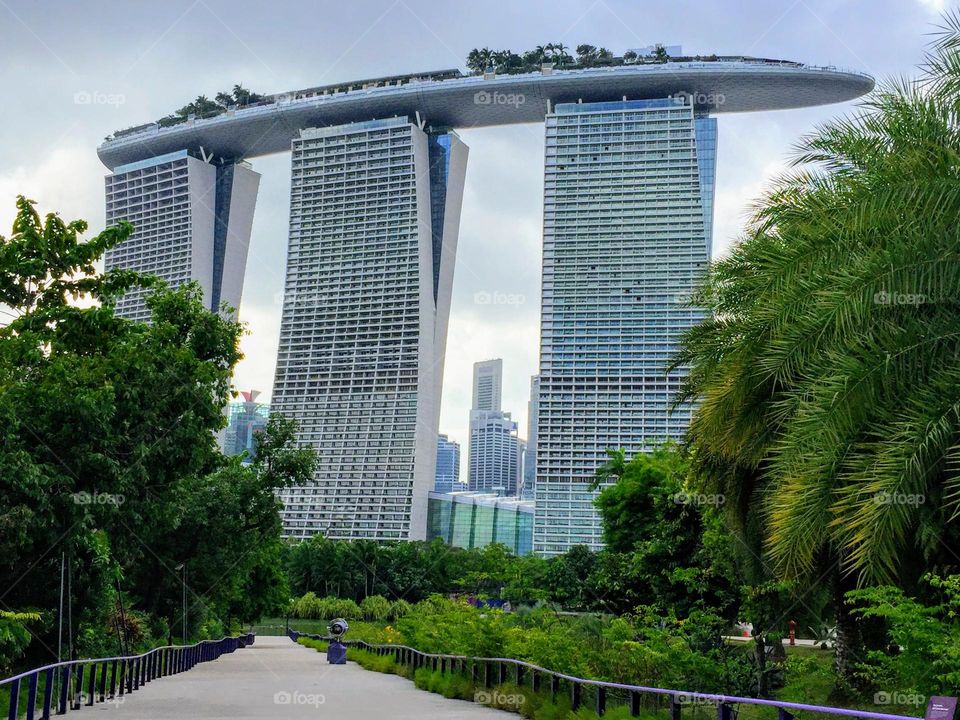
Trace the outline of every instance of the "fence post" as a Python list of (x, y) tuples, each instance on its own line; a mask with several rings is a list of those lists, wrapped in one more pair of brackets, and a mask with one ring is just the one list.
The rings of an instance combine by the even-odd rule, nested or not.
[(602, 686), (597, 686), (595, 711), (598, 716), (602, 716), (605, 714), (606, 704), (606, 688)]
[(27, 720), (33, 720), (37, 700), (38, 688), (39, 672), (35, 672), (29, 677), (27, 704)]
[(507, 668), (506, 663), (502, 661), (498, 661), (498, 684), (502, 685), (506, 683), (507, 673)]
[(46, 676), (44, 688), (43, 713), (42, 716), (43, 720), (49, 720), (52, 705), (54, 678), (55, 678), (55, 671), (51, 668), (46, 672)]
[(65, 714), (67, 710), (67, 696), (69, 691), (70, 677), (70, 666), (68, 665), (62, 668), (61, 675), (61, 681), (58, 706), (58, 714)]
[(19, 706), (20, 680), (18, 679), (11, 682), (9, 689), (10, 690), (9, 703), (8, 720), (17, 720), (19, 715)]
[(557, 694), (559, 690), (559, 679), (556, 675), (551, 675), (550, 682), (551, 702), (555, 702)]
[(778, 720), (794, 720), (794, 715), (784, 708), (778, 708)]
[[(630, 691), (630, 713), (632, 717), (637, 717), (640, 715), (641, 705), (641, 696), (639, 692), (635, 691)], [(677, 720), (673, 715), (673, 707), (675, 703), (674, 697), (671, 694), (670, 698), (671, 708), (671, 720)]]
[(97, 664), (93, 663), (90, 668), (90, 674), (88, 682), (88, 695), (86, 705), (91, 706), (94, 704), (96, 687)]
[(574, 711), (578, 710), (581, 704), (582, 688), (578, 682), (572, 681), (571, 684), (571, 709)]
[(535, 693), (540, 691), (541, 682), (541, 678), (540, 674), (537, 670), (531, 669), (531, 685), (532, 689)]
[(670, 707), (669, 705), (670, 720), (680, 720), (682, 707), (681, 703), (677, 701), (676, 695), (671, 695), (670, 698)]
[(71, 710), (78, 709), (81, 707), (82, 699), (83, 684), (84, 666), (81, 664), (77, 664), (77, 671), (75, 675), (71, 706)]
[(730, 705), (721, 701), (717, 706), (717, 720), (731, 720), (732, 716), (732, 709)]

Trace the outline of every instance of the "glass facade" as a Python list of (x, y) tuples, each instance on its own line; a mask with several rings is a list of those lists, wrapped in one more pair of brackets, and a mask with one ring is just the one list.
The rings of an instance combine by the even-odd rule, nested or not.
[(460, 492), (449, 494), (430, 493), (428, 504), (428, 539), (441, 539), (448, 545), (467, 549), (480, 547), (492, 543), (504, 544), (516, 555), (530, 554), (533, 547), (533, 502), (481, 493)]
[(546, 119), (540, 390), (537, 435), (534, 546), (538, 554), (555, 555), (581, 543), (595, 549), (602, 545), (600, 524), (589, 485), (608, 448), (624, 448), (629, 456), (682, 436), (689, 419), (689, 408), (669, 409), (684, 373), (665, 371), (680, 334), (702, 319), (702, 312), (685, 304), (688, 295), (705, 270), (709, 258), (717, 129), (712, 119), (698, 117), (687, 100), (668, 98), (654, 100), (558, 105)]
[(441, 493), (447, 493), (465, 489), (459, 480), (460, 472), (460, 445), (455, 441), (451, 441), (446, 434), (439, 434), (438, 439), (434, 492)]

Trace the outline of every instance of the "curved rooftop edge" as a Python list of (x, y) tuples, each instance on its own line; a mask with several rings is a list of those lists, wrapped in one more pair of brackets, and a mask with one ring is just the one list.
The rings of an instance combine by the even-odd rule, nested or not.
[(550, 70), (520, 75), (478, 76), (415, 80), (399, 85), (382, 85), (329, 94), (301, 96), (297, 93), (273, 95), (268, 103), (233, 109), (209, 119), (193, 119), (167, 128), (152, 124), (110, 138), (97, 149), (100, 160), (110, 168), (180, 150), (201, 148), (210, 156), (239, 160), (288, 150), (301, 128), (330, 126), (397, 116), (419, 117), (428, 125), (438, 128), (462, 129), (543, 121), (549, 108), (564, 103), (651, 99), (687, 94), (699, 111), (710, 114), (761, 111), (807, 107), (849, 101), (874, 89), (874, 78), (860, 72), (781, 61), (742, 59), (738, 60), (674, 62), (572, 70)]

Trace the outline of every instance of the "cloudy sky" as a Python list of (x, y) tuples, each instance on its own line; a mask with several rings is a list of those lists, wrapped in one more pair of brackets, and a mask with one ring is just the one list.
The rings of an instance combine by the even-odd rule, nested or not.
[[(56, 210), (68, 218), (88, 218), (92, 233), (104, 227), (103, 174), (94, 149), (109, 132), (165, 116), (201, 93), (210, 96), (237, 83), (265, 93), (356, 79), (460, 66), (473, 46), (520, 51), (551, 42), (605, 46), (616, 53), (655, 43), (680, 44), (688, 54), (746, 54), (858, 69), (880, 78), (912, 74), (922, 59), (924, 43), (949, 0), (542, 0), (465, 2), (458, 0), (270, 0), (169, 0), (159, 3), (136, 0), (0, 0), (2, 127), (0, 138), (0, 233), (9, 229), (17, 192), (37, 200), (41, 211)], [(441, 431), (465, 442), (472, 362), (493, 357), (504, 358), (504, 404), (525, 429), (529, 376), (537, 371), (538, 353), (543, 128), (540, 124), (462, 131), (470, 152), (445, 373)], [(238, 389), (260, 389), (269, 400), (277, 348), (285, 257), (290, 169), (288, 153), (253, 160), (262, 177), (240, 314), (249, 327), (235, 381)], [(792, 145), (801, 134), (852, 107), (839, 105), (806, 110), (720, 116), (714, 252), (722, 254), (738, 234), (748, 204), (785, 165)], [(513, 302), (496, 305), (475, 303), (477, 293), (500, 294)]]

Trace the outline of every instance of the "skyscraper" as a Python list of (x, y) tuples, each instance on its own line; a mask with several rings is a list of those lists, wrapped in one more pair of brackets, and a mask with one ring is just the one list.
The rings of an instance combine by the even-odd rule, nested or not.
[(539, 397), (540, 379), (539, 375), (533, 375), (530, 382), (530, 396), (528, 402), (528, 416), (526, 448), (524, 453), (522, 495), (525, 499), (532, 499), (534, 495), (536, 473), (537, 429), (539, 413)]
[(441, 433), (438, 437), (434, 492), (439, 493), (448, 493), (458, 490), (465, 490), (466, 486), (459, 482), (460, 468), (460, 445), (455, 441), (449, 440), (448, 436)]
[[(547, 121), (540, 416), (536, 434), (538, 551), (560, 553), (575, 542), (599, 544), (599, 529), (587, 485), (608, 446), (622, 445), (632, 454), (680, 433), (688, 413), (667, 416), (666, 403), (679, 378), (661, 371), (678, 333), (698, 316), (681, 302), (710, 253), (715, 127), (708, 114), (765, 111), (847, 101), (870, 91), (875, 83), (869, 75), (788, 61), (742, 56), (683, 57), (680, 49), (669, 47), (667, 62), (634, 62), (615, 57), (613, 67), (544, 68), (530, 73), (469, 77), (454, 69), (349, 81), (279, 93), (211, 117), (173, 117), (114, 132), (97, 150), (112, 175), (107, 178), (107, 220), (132, 219), (136, 236), (107, 255), (107, 266), (155, 271), (175, 285), (192, 278), (200, 283), (210, 307), (238, 304), (258, 176), (240, 159), (293, 150), (289, 252), (275, 395), (278, 408), (301, 422), (301, 438), (317, 447), (322, 461), (313, 485), (284, 492), (286, 535), (414, 539), (425, 536), (424, 494), (433, 482), (441, 379), (467, 149), (450, 130)], [(494, 371), (473, 406), (500, 410), (499, 375)], [(147, 317), (139, 296), (132, 293), (119, 308), (129, 317)]]
[(474, 363), (473, 374), (473, 391), (472, 410), (499, 411), (502, 405), (502, 359), (493, 359)]
[(681, 333), (701, 320), (702, 314), (684, 301), (705, 270), (710, 255), (716, 135), (715, 119), (699, 116), (685, 97), (621, 102), (559, 104), (546, 119), (541, 358), (536, 483), (535, 552), (548, 555), (564, 552), (575, 544), (601, 547), (601, 529), (589, 485), (608, 448), (624, 448), (629, 456), (681, 436), (689, 420), (689, 408), (668, 411), (683, 374), (665, 369)]
[[(134, 224), (134, 233), (125, 241), (105, 253), (105, 269), (132, 269), (157, 275), (175, 288), (191, 280), (199, 282), (206, 306), (215, 311), (224, 302), (235, 310), (239, 308), (255, 204), (260, 176), (244, 162), (208, 162), (183, 150), (118, 166), (105, 178), (107, 226), (125, 219)], [(136, 320), (149, 320), (150, 314), (143, 301), (143, 290), (133, 290), (118, 301), (116, 310), (119, 315)]]
[(316, 447), (320, 463), (312, 483), (282, 492), (285, 535), (303, 537), (319, 533), (331, 538), (418, 539), (425, 538), (427, 495), (434, 483), (443, 361), (467, 149), (453, 132), (427, 132), (405, 117), (302, 130), (293, 143), (289, 250), (273, 405), (275, 410), (300, 422), (300, 439)]
[(505, 496), (516, 496), (519, 481), (520, 455), (517, 432), (517, 423), (511, 419), (510, 413), (497, 410), (472, 410), (470, 418), (470, 435), (468, 489), (471, 491), (492, 492)]
[(502, 358), (473, 363), (473, 398), (469, 424), (468, 471), (468, 486), (471, 491), (495, 492), (501, 495), (515, 495), (519, 485), (520, 459), (516, 422), (511, 419), (510, 414), (502, 411)]

